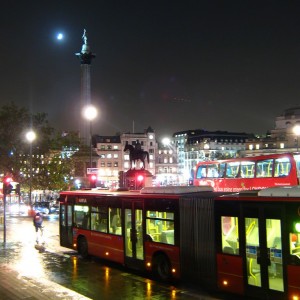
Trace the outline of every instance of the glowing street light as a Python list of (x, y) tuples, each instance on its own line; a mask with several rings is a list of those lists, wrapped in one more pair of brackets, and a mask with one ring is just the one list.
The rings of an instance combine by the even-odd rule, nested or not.
[(164, 146), (169, 146), (171, 142), (170, 138), (166, 137), (162, 139), (162, 142)]
[(84, 106), (83, 113), (83, 117), (90, 122), (90, 139), (89, 143), (90, 147), (90, 168), (92, 168), (92, 121), (97, 117), (98, 113), (97, 109), (93, 105), (89, 105), (85, 107)]
[(297, 153), (299, 149), (299, 143), (300, 129), (300, 125), (296, 125), (293, 127), (293, 131), (297, 138)]
[(31, 209), (32, 186), (32, 142), (36, 139), (36, 135), (34, 131), (31, 130), (26, 133), (26, 138), (27, 140), (30, 144), (30, 178), (29, 185), (30, 183), (29, 196), (29, 205)]

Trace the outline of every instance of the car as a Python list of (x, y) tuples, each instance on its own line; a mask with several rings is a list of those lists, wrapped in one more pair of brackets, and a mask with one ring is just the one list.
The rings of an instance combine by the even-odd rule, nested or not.
[(45, 215), (58, 213), (59, 212), (59, 208), (58, 204), (51, 202), (47, 201), (43, 201), (41, 202), (35, 202), (33, 205), (33, 209), (35, 212), (39, 212)]
[(29, 206), (22, 202), (19, 203), (14, 203), (8, 204), (8, 210), (11, 215), (18, 214), (26, 215), (28, 214)]

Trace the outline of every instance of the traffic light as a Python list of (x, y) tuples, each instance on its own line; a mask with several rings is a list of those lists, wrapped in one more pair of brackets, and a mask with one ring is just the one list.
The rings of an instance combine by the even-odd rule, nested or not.
[(141, 175), (141, 174), (137, 176), (137, 189), (141, 189), (143, 188), (145, 183), (144, 184), (144, 179), (145, 179), (143, 175)]
[(12, 183), (11, 185), (12, 179), (11, 177), (4, 177), (3, 182), (3, 194), (10, 194), (12, 192), (13, 188)]
[(21, 195), (20, 188), (20, 184), (18, 184), (20, 183), (16, 184), (16, 193), (20, 196)]
[(93, 174), (89, 177), (90, 187), (91, 188), (96, 188), (96, 186), (97, 176)]
[(118, 176), (118, 184), (120, 188), (124, 187), (124, 171), (119, 171)]

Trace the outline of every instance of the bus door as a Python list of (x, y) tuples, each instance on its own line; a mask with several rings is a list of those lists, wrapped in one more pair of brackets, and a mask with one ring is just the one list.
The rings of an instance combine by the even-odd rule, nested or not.
[(142, 268), (144, 264), (144, 252), (143, 229), (143, 202), (136, 200), (130, 201), (124, 201), (124, 220), (125, 236), (124, 240), (125, 244), (125, 264), (134, 268)]
[(245, 249), (243, 254), (245, 265), (247, 294), (251, 295), (255, 294), (265, 298), (265, 295), (272, 295), (271, 299), (282, 299), (284, 293), (286, 289), (284, 278), (283, 260), (282, 237), (283, 227), (282, 216), (282, 210), (280, 206), (275, 207), (265, 206), (253, 208), (244, 206), (244, 229), (242, 229), (244, 236), (243, 243), (246, 243), (241, 248)]
[(72, 205), (61, 204), (60, 207), (60, 242), (61, 246), (68, 247), (72, 247), (73, 241), (73, 233), (72, 226), (73, 214)]

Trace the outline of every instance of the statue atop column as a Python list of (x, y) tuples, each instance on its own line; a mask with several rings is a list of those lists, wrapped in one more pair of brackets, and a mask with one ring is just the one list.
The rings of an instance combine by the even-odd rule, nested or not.
[(82, 48), (80, 53), (76, 53), (76, 56), (78, 56), (81, 62), (81, 64), (85, 64), (90, 65), (92, 60), (92, 59), (96, 57), (95, 54), (90, 51), (90, 48), (87, 41), (87, 32), (85, 28), (82, 36), (83, 42)]
[(84, 34), (83, 32), (82, 38), (84, 42), (85, 45), (87, 45), (87, 38), (86, 29), (84, 29)]

